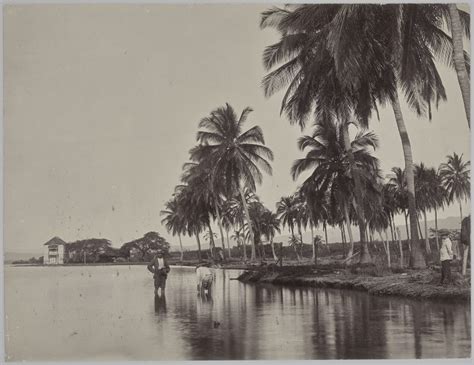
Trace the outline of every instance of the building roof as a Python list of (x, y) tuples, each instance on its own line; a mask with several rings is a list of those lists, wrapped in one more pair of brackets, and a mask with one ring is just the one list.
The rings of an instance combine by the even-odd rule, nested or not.
[(60, 238), (56, 236), (54, 237), (44, 244), (45, 245), (64, 245), (67, 243)]

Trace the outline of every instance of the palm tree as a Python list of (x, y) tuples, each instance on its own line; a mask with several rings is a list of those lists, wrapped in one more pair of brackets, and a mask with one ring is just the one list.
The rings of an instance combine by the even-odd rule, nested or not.
[(430, 180), (430, 170), (422, 163), (418, 164), (420, 165), (415, 165), (415, 179), (416, 199), (417, 207), (422, 213), (424, 218), (425, 238), (425, 245), (427, 254), (431, 253), (431, 248), (429, 242), (427, 219), (426, 211), (433, 206), (433, 197), (434, 199), (432, 188), (433, 187)]
[(437, 212), (438, 208), (443, 208), (446, 201), (446, 190), (444, 189), (442, 179), (438, 170), (431, 168), (429, 171), (428, 181), (429, 181), (432, 198), (431, 203), (431, 208), (434, 209), (435, 219), (435, 236), (436, 246), (438, 250), (440, 249), (438, 233), (438, 219)]
[(298, 239), (295, 237), (294, 230), (296, 222), (298, 203), (294, 196), (287, 196), (281, 198), (277, 205), (277, 210), (276, 212), (281, 223), (283, 227), (287, 226), (291, 234), (290, 244), (292, 245), (295, 250), (296, 256), (298, 261), (300, 261), (300, 256), (297, 249)]
[(261, 183), (263, 178), (261, 170), (271, 175), (272, 171), (270, 163), (273, 159), (273, 153), (265, 144), (263, 133), (260, 127), (256, 126), (244, 131), (243, 126), (252, 109), (248, 107), (244, 109), (239, 118), (230, 105), (226, 103), (225, 107), (218, 108), (211, 112), (210, 116), (203, 118), (200, 123), (197, 139), (200, 144), (191, 151), (191, 157), (193, 161), (208, 161), (212, 168), (211, 173), (212, 187), (218, 187), (226, 197), (233, 196), (234, 192), (239, 192), (250, 231), (250, 238), (252, 246), (251, 260), (255, 261), (256, 255), (253, 229), (244, 194), (244, 186), (255, 192), (256, 185)]
[[(247, 256), (245, 239), (244, 228), (245, 214), (243, 204), (238, 193), (237, 195), (226, 201), (226, 205), (224, 214), (231, 220), (236, 228), (234, 232), (240, 232), (242, 240), (237, 241), (242, 243), (242, 255), (245, 262), (247, 261)], [(244, 196), (247, 207), (253, 203), (258, 201), (258, 198), (252, 191), (245, 187), (244, 190)]]
[(448, 162), (441, 164), (439, 171), (440, 176), (447, 194), (447, 200), (450, 204), (455, 200), (459, 201), (460, 213), (460, 222), (462, 222), (463, 215), (462, 212), (462, 199), (467, 200), (470, 196), (470, 161), (464, 162), (462, 153), (460, 156), (455, 153), (446, 157)]
[[(340, 211), (344, 211), (344, 218), (348, 226), (350, 225), (349, 214), (349, 206), (355, 206), (354, 201), (354, 178), (356, 174), (365, 188), (359, 192), (361, 201), (367, 198), (370, 186), (379, 173), (378, 161), (371, 153), (369, 149), (375, 149), (378, 145), (378, 140), (372, 132), (359, 132), (350, 144), (355, 164), (353, 168), (346, 152), (341, 130), (345, 127), (332, 119), (321, 121), (316, 126), (312, 136), (303, 136), (298, 141), (298, 146), (301, 151), (307, 150), (306, 157), (294, 161), (291, 172), (293, 179), (297, 179), (299, 175), (305, 171), (311, 171), (311, 174), (302, 185), (311, 186), (317, 191), (328, 192), (331, 203), (334, 219), (336, 214), (336, 205), (341, 207)], [(371, 261), (366, 241), (361, 240), (362, 251), (360, 260), (363, 264)], [(365, 230), (365, 223), (363, 229)]]
[(172, 234), (173, 236), (178, 235), (179, 242), (180, 246), (180, 253), (181, 251), (180, 261), (183, 261), (184, 253), (182, 243), (181, 236), (186, 230), (185, 221), (180, 214), (179, 209), (178, 201), (175, 196), (174, 198), (165, 203), (165, 209), (160, 212), (164, 217), (160, 223), (164, 224), (168, 232)]
[(396, 206), (396, 211), (403, 214), (405, 219), (405, 223), (407, 236), (407, 240), (410, 241), (410, 234), (408, 222), (408, 196), (406, 179), (404, 170), (399, 167), (394, 167), (391, 169), (392, 173), (389, 177), (388, 185), (394, 197)]
[(272, 250), (272, 254), (275, 262), (279, 261), (278, 260), (278, 256), (276, 254), (274, 245), (273, 240), (277, 232), (280, 233), (280, 222), (276, 213), (274, 213), (267, 209), (262, 212), (261, 218), (262, 224), (262, 232), (269, 242)]
[[(268, 68), (277, 63), (287, 62), (267, 76), (267, 86), (270, 93), (286, 84), (290, 85), (284, 98), (282, 108), (291, 116), (306, 116), (314, 105), (323, 104), (319, 98), (322, 92), (313, 89), (315, 84), (319, 87), (328, 84), (318, 78), (336, 78), (341, 84), (342, 95), (353, 97), (347, 90), (356, 90), (352, 104), (363, 123), (367, 121), (371, 110), (376, 109), (376, 102), (390, 103), (393, 109), (403, 148), (407, 181), (408, 203), (412, 244), (411, 267), (422, 267), (426, 265), (419, 247), (418, 238), (412, 151), (399, 102), (398, 89), (402, 88), (409, 104), (418, 114), (431, 116), (431, 102), (437, 103), (446, 98), (443, 86), (434, 62), (435, 55), (447, 63), (452, 63), (452, 41), (441, 29), (444, 15), (443, 9), (431, 4), (402, 4), (392, 5), (362, 4), (332, 5), (304, 5), (281, 9), (273, 9), (263, 14), (261, 25), (275, 27), (282, 33), (281, 42), (267, 48), (264, 57)], [(321, 59), (330, 60), (325, 54), (326, 49), (334, 60), (335, 77), (331, 71), (321, 66)], [(335, 99), (327, 90), (322, 93)]]
[(201, 262), (202, 258), (201, 249), (200, 234), (205, 226), (209, 216), (207, 212), (208, 207), (206, 202), (195, 198), (196, 191), (193, 191), (192, 186), (184, 185), (179, 185), (175, 190), (175, 194), (178, 205), (178, 213), (182, 218), (186, 229), (186, 233), (190, 236), (195, 235), (198, 248), (198, 261)]
[[(454, 68), (455, 67), (460, 87), (465, 109), (465, 111), (469, 128), (470, 128), (470, 79), (466, 65), (466, 61), (463, 43), (463, 35), (466, 34), (469, 38), (469, 16), (467, 13), (459, 11), (456, 4), (454, 3), (445, 5), (449, 8), (449, 20), (448, 24), (451, 26), (453, 51)], [(465, 20), (461, 22), (461, 14)]]
[(183, 173), (181, 178), (184, 183), (187, 184), (188, 202), (193, 205), (201, 207), (202, 211), (205, 212), (206, 217), (203, 221), (208, 230), (207, 236), (209, 240), (210, 248), (210, 256), (214, 259), (215, 240), (214, 239), (215, 236), (210, 223), (216, 218), (217, 202), (218, 196), (212, 187), (208, 166), (204, 163), (191, 163), (193, 162), (183, 164)]
[[(199, 195), (198, 199), (204, 199), (209, 206), (209, 212), (211, 217), (216, 219), (220, 231), (223, 254), (225, 253), (225, 244), (223, 232), (223, 224), (221, 216), (221, 207), (224, 203), (218, 186), (214, 186), (212, 179), (212, 169), (208, 160), (203, 160), (198, 163), (194, 162), (188, 162), (183, 165), (183, 172), (182, 179), (183, 181), (195, 186)], [(215, 245), (213, 235), (211, 235), (213, 248)], [(193, 157), (192, 150), (191, 151), (191, 159)]]

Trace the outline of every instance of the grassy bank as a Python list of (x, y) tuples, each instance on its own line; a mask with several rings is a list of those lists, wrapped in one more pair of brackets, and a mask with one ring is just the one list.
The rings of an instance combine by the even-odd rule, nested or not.
[(289, 286), (305, 286), (325, 288), (351, 289), (365, 291), (374, 295), (389, 295), (407, 297), (417, 299), (435, 299), (465, 301), (470, 301), (470, 278), (463, 279), (457, 272), (453, 272), (454, 282), (448, 285), (439, 285), (440, 275), (437, 269), (431, 269), (412, 271), (407, 271), (399, 273), (388, 273), (378, 276), (371, 270), (360, 269), (359, 271), (340, 268), (323, 267), (318, 269), (307, 267), (286, 267), (280, 268), (272, 267), (263, 269), (248, 271), (242, 274), (238, 279), (243, 282), (266, 283)]

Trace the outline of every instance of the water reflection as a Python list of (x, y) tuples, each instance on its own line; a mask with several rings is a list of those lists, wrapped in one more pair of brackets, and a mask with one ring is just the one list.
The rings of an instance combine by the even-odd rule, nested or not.
[(166, 314), (166, 298), (165, 294), (161, 294), (159, 295), (155, 295), (154, 298), (154, 303), (155, 313), (158, 315), (162, 314)]
[(211, 297), (198, 296), (196, 300), (197, 321), (183, 338), (191, 344), (192, 358), (199, 359), (340, 359), (458, 357), (470, 356), (470, 324), (465, 322), (470, 318), (468, 305), (411, 301), (403, 299), (374, 297), (361, 292), (334, 290), (319, 290), (307, 288), (284, 288), (267, 285), (248, 285), (228, 280), (231, 273), (221, 270), (217, 273)]
[[(247, 285), (231, 279), (238, 275), (237, 271), (218, 270), (209, 295), (201, 295), (197, 292), (194, 269), (172, 267), (167, 284), (166, 294), (150, 298), (154, 283), (142, 266), (129, 267), (101, 267), (21, 268), (6, 272), (5, 303), (9, 340), (6, 344), (8, 358), (15, 361), (28, 360), (42, 361), (63, 360), (143, 360), (270, 359), (461, 358), (470, 356), (471, 320), (470, 305), (414, 301), (396, 298), (374, 297), (361, 292), (304, 288), (285, 288), (268, 285)], [(28, 299), (35, 296), (35, 307), (30, 306)], [(38, 284), (33, 288), (25, 284), (33, 280)], [(48, 342), (42, 340), (44, 332), (48, 334)]]

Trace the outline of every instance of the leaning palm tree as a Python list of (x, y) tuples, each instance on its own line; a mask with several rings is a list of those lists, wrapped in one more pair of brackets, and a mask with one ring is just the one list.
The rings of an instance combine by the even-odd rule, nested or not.
[(463, 36), (465, 35), (469, 38), (469, 14), (458, 9), (456, 3), (446, 4), (449, 10), (449, 18), (448, 23), (451, 27), (453, 50), (453, 59), (464, 104), (468, 125), (470, 129), (470, 81), (463, 44)]
[(462, 210), (462, 200), (467, 200), (470, 196), (470, 161), (463, 162), (463, 155), (458, 155), (455, 153), (446, 157), (448, 162), (441, 164), (439, 171), (445, 190), (446, 188), (448, 202), (451, 203), (455, 200), (459, 201), (460, 215), (460, 222), (462, 222), (463, 215)]
[(181, 257), (180, 255), (180, 261), (183, 261), (184, 253), (182, 244), (181, 235), (186, 231), (186, 227), (184, 217), (180, 215), (178, 201), (175, 197), (165, 203), (165, 209), (159, 213), (164, 217), (160, 223), (164, 224), (168, 232), (172, 234), (173, 236), (177, 235), (179, 240)]
[(235, 192), (239, 193), (249, 228), (252, 247), (251, 261), (256, 261), (254, 235), (250, 217), (244, 194), (245, 186), (255, 192), (256, 185), (261, 183), (263, 178), (261, 170), (271, 175), (272, 171), (270, 163), (273, 159), (273, 153), (265, 144), (263, 133), (260, 127), (256, 126), (244, 131), (243, 127), (252, 109), (248, 107), (244, 109), (239, 118), (230, 104), (226, 104), (224, 107), (220, 107), (211, 112), (209, 116), (202, 119), (199, 124), (200, 129), (197, 134), (197, 139), (200, 144), (191, 151), (191, 157), (194, 162), (207, 161), (212, 166), (211, 173), (212, 186), (219, 189), (225, 197), (231, 197)]

